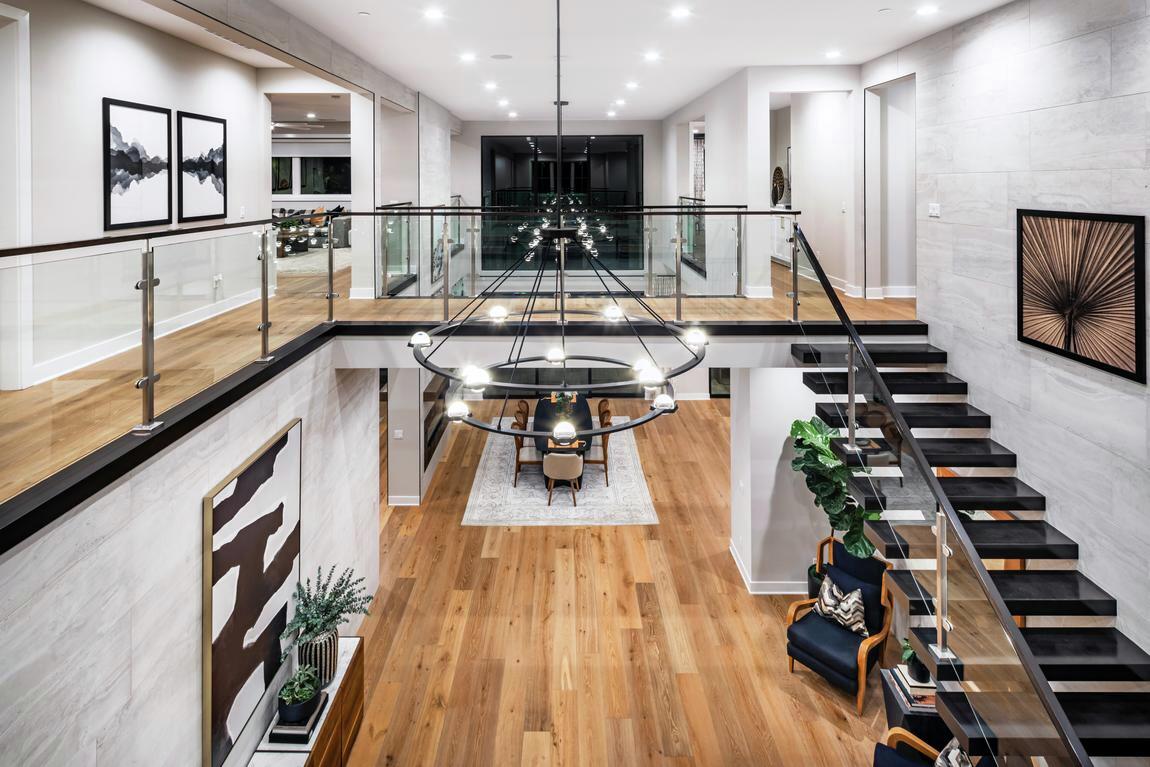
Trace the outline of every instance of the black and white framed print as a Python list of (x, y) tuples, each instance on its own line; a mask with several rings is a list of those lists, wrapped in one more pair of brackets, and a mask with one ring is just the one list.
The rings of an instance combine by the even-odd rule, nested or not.
[(177, 155), (179, 159), (179, 199), (178, 222), (225, 218), (227, 210), (226, 120), (183, 112), (177, 112)]
[(171, 135), (171, 111), (163, 108), (106, 98), (103, 102), (104, 194), (105, 230), (109, 230), (166, 224), (172, 221), (172, 198), (170, 169)]
[(1017, 225), (1018, 247), (1018, 337), (1020, 341), (1141, 383), (1146, 383), (1145, 217), (1139, 216), (1073, 213), (1019, 209)]
[(257, 709), (271, 712), (276, 691), (272, 690), (283, 665), (282, 656), (287, 645), (280, 638), (294, 611), (293, 589), (299, 580), (302, 430), (298, 418), (278, 433), (203, 499), (203, 762), (204, 767), (222, 767), (241, 737), (257, 739), (269, 720), (258, 723), (259, 734), (244, 732)]

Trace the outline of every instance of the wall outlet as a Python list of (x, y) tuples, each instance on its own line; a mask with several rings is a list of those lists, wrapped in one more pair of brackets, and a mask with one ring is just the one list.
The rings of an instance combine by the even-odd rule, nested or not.
[(246, 218), (246, 206), (241, 206), (239, 210), (239, 217), (241, 220)]
[(941, 218), (941, 203), (928, 203), (928, 216), (931, 218)]
[(404, 429), (394, 429), (392, 433), (393, 439), (400, 440), (404, 439)]

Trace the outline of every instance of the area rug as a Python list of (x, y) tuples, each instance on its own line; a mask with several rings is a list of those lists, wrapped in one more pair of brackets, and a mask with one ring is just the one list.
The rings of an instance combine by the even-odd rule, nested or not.
[[(551, 506), (546, 505), (548, 493), (540, 465), (523, 466), (517, 487), (512, 486), (514, 471), (514, 439), (508, 436), (488, 434), (461, 524), (477, 526), (557, 526), (646, 525), (659, 523), (645, 479), (633, 432), (626, 430), (612, 435), (609, 441), (610, 459), (610, 487), (606, 484), (602, 465), (589, 465), (585, 467), (581, 489), (577, 494), (578, 506), (573, 505), (569, 489), (565, 486), (556, 486)], [(524, 447), (522, 459), (541, 460), (533, 447)], [(589, 456), (595, 460), (602, 456), (597, 438)], [(616, 423), (628, 420), (617, 416)]]

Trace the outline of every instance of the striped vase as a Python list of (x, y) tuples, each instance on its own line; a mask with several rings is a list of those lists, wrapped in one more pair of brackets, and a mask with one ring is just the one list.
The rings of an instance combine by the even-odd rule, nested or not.
[(320, 688), (326, 687), (333, 680), (336, 671), (338, 651), (338, 636), (336, 628), (320, 635), (308, 642), (298, 645), (297, 654), (299, 665), (307, 664), (316, 668)]

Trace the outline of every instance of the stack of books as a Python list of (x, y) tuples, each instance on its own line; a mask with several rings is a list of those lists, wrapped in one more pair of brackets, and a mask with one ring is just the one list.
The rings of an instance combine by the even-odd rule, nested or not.
[(268, 734), (268, 742), (273, 743), (305, 744), (309, 743), (312, 733), (320, 719), (328, 702), (328, 693), (321, 690), (319, 703), (309, 719), (305, 722), (296, 724), (287, 724), (279, 722), (278, 715), (274, 724)]
[(891, 676), (906, 705), (912, 710), (929, 711), (933, 712), (935, 708), (935, 685), (930, 681), (923, 683), (915, 682), (910, 676), (905, 664), (899, 664), (892, 669)]

